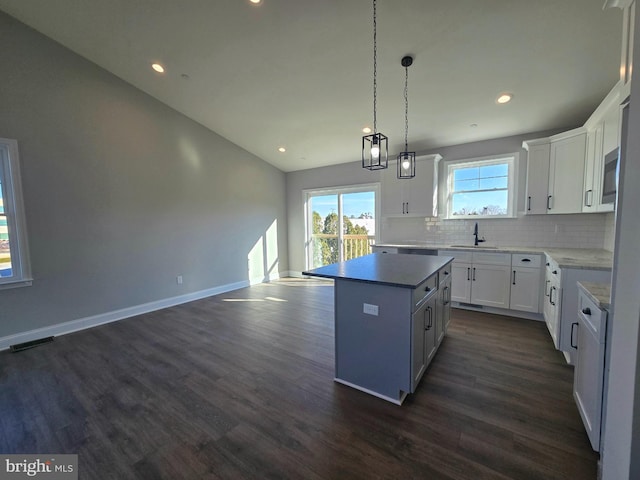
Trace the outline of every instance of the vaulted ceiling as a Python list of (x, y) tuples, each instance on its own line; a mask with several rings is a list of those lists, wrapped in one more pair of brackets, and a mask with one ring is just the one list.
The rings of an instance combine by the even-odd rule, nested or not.
[[(46, 35), (280, 169), (290, 171), (360, 160), (362, 128), (373, 123), (373, 59), (372, 2), (368, 0), (264, 0), (256, 7), (247, 0), (0, 0), (0, 9)], [(390, 153), (395, 155), (404, 148), (404, 69), (399, 62), (404, 55), (414, 55), (414, 63), (409, 69), (409, 148), (419, 153), (443, 146), (582, 124), (618, 79), (622, 16), (620, 9), (602, 9), (602, 0), (378, 0), (378, 129), (390, 137)], [(499, 92), (513, 92), (514, 100), (503, 106), (495, 102)], [(150, 68), (152, 62), (160, 62), (167, 70), (159, 75)]]

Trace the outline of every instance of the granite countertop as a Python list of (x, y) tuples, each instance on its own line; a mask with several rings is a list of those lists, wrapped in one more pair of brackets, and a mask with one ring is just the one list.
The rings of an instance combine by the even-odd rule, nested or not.
[(610, 297), (611, 295), (611, 286), (610, 284), (579, 281), (577, 283), (579, 288), (581, 288), (589, 297), (596, 304), (602, 309), (609, 310), (611, 303)]
[(344, 279), (413, 289), (435, 274), (443, 267), (453, 261), (453, 257), (441, 256), (430, 256), (403, 254), (396, 254), (392, 255), (380, 253), (374, 253), (346, 261), (325, 266), (303, 272), (303, 275), (337, 279)]
[(448, 250), (493, 252), (498, 253), (548, 254), (557, 263), (560, 268), (586, 269), (597, 270), (611, 270), (613, 262), (613, 253), (604, 249), (592, 249), (540, 247), (518, 247), (504, 246), (490, 247), (482, 245), (475, 247), (471, 245), (467, 246), (436, 245), (432, 244), (409, 243), (405, 244), (386, 243), (382, 243), (375, 246), (403, 249)]

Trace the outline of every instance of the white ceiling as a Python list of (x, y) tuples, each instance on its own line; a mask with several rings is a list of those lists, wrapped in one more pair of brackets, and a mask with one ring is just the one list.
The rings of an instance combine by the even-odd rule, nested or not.
[[(290, 171), (360, 160), (362, 127), (372, 123), (372, 2), (368, 0), (263, 0), (262, 6), (253, 6), (246, 0), (0, 0), (1, 9), (280, 169)], [(399, 62), (406, 53), (416, 57), (409, 71), (409, 149), (421, 152), (454, 144), (582, 124), (618, 78), (622, 17), (620, 9), (602, 10), (602, 0), (378, 0), (378, 130), (390, 137), (390, 152), (395, 156), (404, 147), (404, 69)], [(514, 92), (514, 101), (502, 107), (494, 102), (501, 91)], [(155, 60), (165, 65), (166, 73), (159, 76), (149, 68)], [(276, 150), (281, 145), (288, 149), (284, 155)]]

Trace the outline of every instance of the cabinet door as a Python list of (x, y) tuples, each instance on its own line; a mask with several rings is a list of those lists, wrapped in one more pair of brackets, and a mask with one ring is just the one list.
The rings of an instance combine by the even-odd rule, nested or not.
[(461, 263), (453, 262), (451, 270), (452, 275), (451, 293), (450, 300), (465, 303), (469, 303), (471, 299), (471, 263)]
[(582, 133), (571, 137), (556, 141), (551, 143), (550, 157), (548, 199), (548, 213), (554, 214), (565, 213), (580, 213), (582, 209), (582, 196), (584, 180), (584, 170), (586, 143), (586, 134)]
[(437, 216), (437, 200), (433, 194), (438, 192), (434, 182), (437, 177), (436, 173), (437, 163), (431, 154), (430, 156), (416, 159), (416, 175), (413, 179), (403, 180), (405, 183), (405, 199), (407, 203), (407, 214), (410, 216), (427, 216), (425, 217)]
[(437, 296), (433, 295), (430, 300), (427, 301), (426, 310), (425, 342), (425, 350), (426, 354), (425, 365), (428, 366), (435, 355), (437, 346), (437, 341), (436, 337), (437, 333), (436, 323), (436, 306)]
[(530, 145), (528, 151), (527, 174), (527, 193), (525, 211), (528, 214), (547, 214), (547, 201), (549, 177), (550, 153), (550, 143), (537, 145)]
[(416, 177), (408, 179), (397, 179), (397, 161), (390, 161), (388, 169), (381, 171), (382, 189), (381, 196), (382, 216), (432, 217), (437, 215), (437, 200), (433, 194), (438, 191), (435, 187), (437, 180), (436, 168), (439, 155), (429, 155), (416, 159)]
[(603, 123), (598, 123), (595, 128), (587, 133), (587, 148), (585, 160), (585, 165), (582, 212), (588, 213), (597, 211), (600, 195), (601, 170), (603, 163), (603, 152), (602, 148), (603, 134)]
[(537, 268), (512, 267), (511, 275), (510, 308), (516, 310), (537, 313), (539, 312), (540, 296), (540, 287), (541, 271)]
[(403, 193), (403, 184), (404, 180), (397, 179), (396, 174), (396, 163), (389, 161), (389, 167), (381, 172), (381, 207), (383, 216), (402, 216), (405, 212), (406, 208)]
[(577, 356), (575, 364), (573, 394), (592, 446), (595, 451), (599, 451), (602, 402), (602, 392), (604, 373), (604, 346), (599, 343), (597, 333), (593, 331), (589, 323), (578, 317), (577, 332)]
[(481, 305), (503, 308), (509, 308), (510, 292), (510, 266), (498, 265), (490, 265), (472, 264), (471, 281), (471, 303)]
[(428, 302), (425, 302), (412, 316), (412, 332), (411, 355), (412, 362), (411, 365), (411, 392), (414, 392), (426, 368), (426, 328), (428, 320), (427, 315)]
[(437, 317), (439, 322), (437, 331), (438, 335), (436, 342), (439, 345), (447, 332), (451, 318), (451, 275), (445, 281), (441, 283), (438, 292), (438, 308)]
[(444, 284), (439, 286), (437, 294), (436, 316), (435, 327), (435, 342), (438, 347), (444, 337), (445, 331), (445, 311), (447, 310), (446, 297), (447, 292), (445, 291)]
[(619, 105), (614, 104), (612, 107), (607, 109), (604, 119), (603, 134), (603, 143), (602, 147), (603, 151), (603, 156), (613, 150), (618, 148), (620, 144), (620, 114)]

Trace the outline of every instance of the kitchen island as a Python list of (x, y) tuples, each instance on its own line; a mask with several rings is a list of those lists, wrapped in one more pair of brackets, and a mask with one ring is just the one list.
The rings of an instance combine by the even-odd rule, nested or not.
[(375, 253), (369, 255), (303, 272), (304, 275), (334, 279), (335, 359), (335, 381), (352, 387), (400, 405), (408, 393), (413, 393), (446, 333), (450, 309), (450, 286), (452, 257), (422, 256), (403, 254), (391, 255)]

